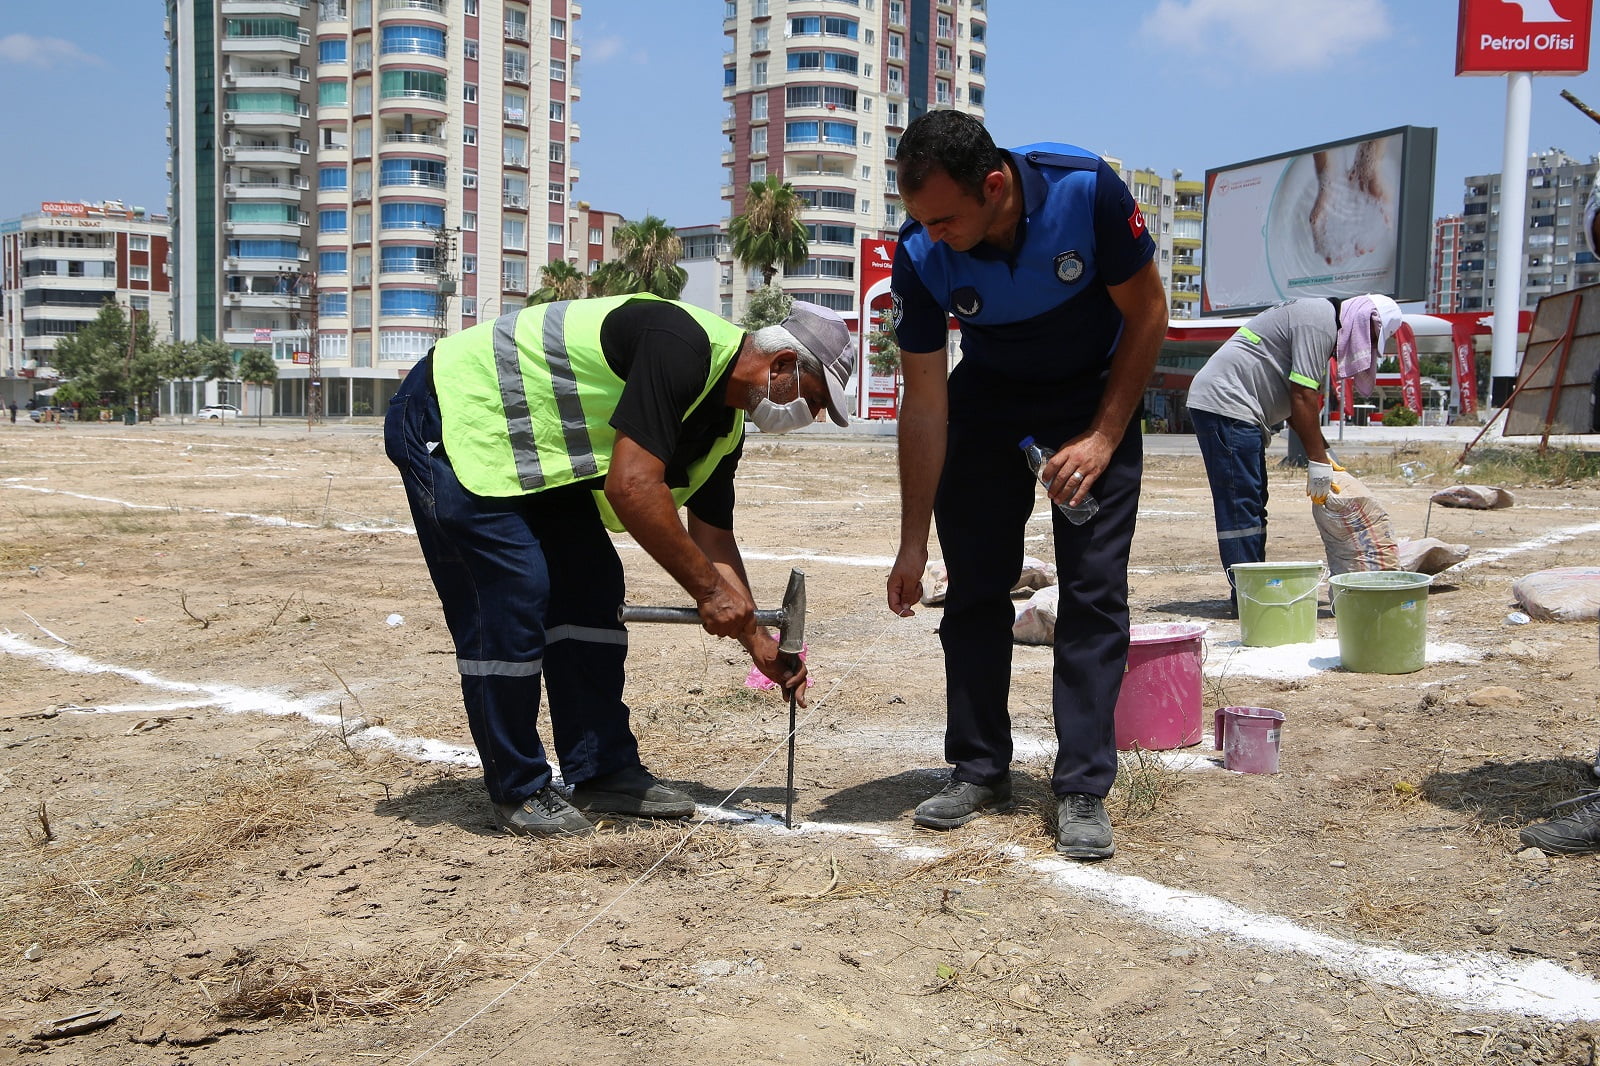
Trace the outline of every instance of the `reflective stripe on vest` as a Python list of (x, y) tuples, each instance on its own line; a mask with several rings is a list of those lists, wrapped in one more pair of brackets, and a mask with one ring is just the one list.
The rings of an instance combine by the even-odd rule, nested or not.
[[(476, 495), (494, 497), (523, 495), (605, 475), (609, 467), (616, 431), (608, 424), (625, 384), (611, 369), (600, 346), (600, 331), (606, 315), (627, 302), (657, 297), (634, 295), (555, 303), (524, 308), (442, 340), (436, 345), (433, 372), (441, 413), (445, 451), (462, 485)], [(705, 400), (737, 355), (745, 332), (721, 318), (689, 305), (678, 304), (707, 332), (712, 361), (706, 384), (690, 409)], [(742, 439), (743, 418), (731, 417), (732, 427), (688, 468), (688, 485), (671, 490), (677, 504), (684, 504)], [(599, 492), (596, 500), (607, 527), (620, 531), (623, 527)]]

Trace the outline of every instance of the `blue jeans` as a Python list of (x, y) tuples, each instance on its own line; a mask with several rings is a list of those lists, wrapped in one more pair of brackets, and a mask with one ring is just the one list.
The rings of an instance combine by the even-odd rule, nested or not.
[(542, 687), (548, 690), (551, 730), (564, 781), (571, 785), (639, 764), (638, 748), (622, 698), (627, 635), (617, 615), (625, 594), (622, 566), (587, 486), (571, 486), (505, 499), (475, 496), (460, 485), (441, 444), (439, 408), (431, 386), (431, 357), (414, 367), (391, 402), (385, 422), (385, 452), (400, 471), (419, 540), (452, 637), (470, 729), (482, 761), (487, 792), (494, 803), (518, 804), (551, 782), (552, 773), (537, 725)]
[[(1193, 408), (1189, 409), (1211, 489), (1220, 557), (1225, 571), (1235, 563), (1266, 562), (1266, 539), (1268, 488), (1266, 464), (1266, 434), (1258, 425)], [(1232, 587), (1232, 572), (1227, 574)]]

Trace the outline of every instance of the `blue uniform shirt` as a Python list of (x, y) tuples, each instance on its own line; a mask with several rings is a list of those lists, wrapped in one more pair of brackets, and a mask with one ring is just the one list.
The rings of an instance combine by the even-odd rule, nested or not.
[(1024, 209), (1012, 251), (1006, 253), (983, 242), (963, 254), (929, 238), (920, 223), (909, 221), (902, 227), (892, 273), (895, 330), (898, 346), (911, 353), (943, 350), (947, 334), (947, 312), (959, 320), (964, 361), (995, 375), (1028, 382), (1060, 383), (1098, 379), (1104, 374), (1121, 332), (1122, 318), (1106, 287), (1127, 282), (1152, 258), (1155, 248), (1137, 204), (1121, 178), (1097, 155), (1070, 145), (1040, 142), (1008, 152), (1020, 181)]

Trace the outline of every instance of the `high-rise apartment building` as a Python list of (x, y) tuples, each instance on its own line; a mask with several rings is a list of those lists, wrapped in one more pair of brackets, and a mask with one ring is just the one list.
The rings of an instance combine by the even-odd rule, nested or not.
[(1428, 295), (1424, 309), (1429, 313), (1454, 313), (1462, 310), (1461, 272), (1465, 242), (1465, 221), (1462, 215), (1451, 215), (1436, 219), (1434, 225)]
[[(1584, 163), (1555, 148), (1529, 156), (1523, 239), (1523, 279), (1518, 309), (1531, 310), (1542, 297), (1600, 281), (1600, 266), (1588, 250), (1582, 231), (1584, 205), (1600, 170), (1600, 155)], [(1459, 257), (1460, 307), (1461, 311), (1492, 310), (1498, 265), (1501, 174), (1466, 177), (1462, 214), (1463, 228)]]
[[(983, 117), (985, 101), (987, 0), (725, 0), (724, 115), (726, 182), (721, 190), (732, 216), (744, 211), (748, 185), (775, 174), (793, 186), (807, 206), (801, 217), (811, 241), (808, 262), (777, 280), (789, 294), (831, 307), (853, 322), (856, 317), (859, 241), (867, 237), (893, 237), (904, 220), (892, 161), (900, 134), (909, 122), (930, 109), (955, 108)], [(724, 316), (740, 315), (749, 292), (761, 285), (760, 273), (734, 268), (720, 297)]]
[(1113, 158), (1107, 159), (1129, 187), (1144, 216), (1147, 230), (1156, 244), (1156, 261), (1164, 291), (1168, 294), (1169, 318), (1186, 319), (1198, 317), (1199, 283), (1203, 229), (1203, 181), (1183, 180), (1181, 170), (1174, 170), (1169, 177), (1147, 169), (1130, 170)]
[(277, 413), (379, 413), (401, 378), (439, 336), (517, 308), (537, 285), (540, 267), (555, 259), (582, 263), (589, 246), (571, 191), (580, 174), (575, 161), (578, 45), (572, 32), (582, 10), (577, 0), (167, 0), (175, 332), (181, 339), (216, 338), (235, 348), (269, 348), (280, 364), (274, 406)]
[(148, 214), (145, 209), (110, 200), (102, 203), (48, 202), (18, 218), (0, 222), (0, 404), (26, 403), (36, 390), (56, 383), (51, 356), (57, 344), (94, 320), (108, 300), (148, 322), (157, 343), (171, 340), (171, 312), (167, 266), (169, 229), (166, 216)]

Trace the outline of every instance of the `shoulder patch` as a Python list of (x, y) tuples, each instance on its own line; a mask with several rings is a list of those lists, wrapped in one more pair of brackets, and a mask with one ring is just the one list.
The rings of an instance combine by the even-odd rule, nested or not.
[(1082, 257), (1075, 249), (1059, 253), (1054, 259), (1055, 273), (1059, 280), (1067, 284), (1071, 284), (1077, 281), (1082, 275), (1084, 271), (1084, 262)]
[(891, 331), (896, 330), (903, 316), (903, 305), (901, 295), (892, 289), (890, 295), (891, 299), (890, 306), (884, 313), (884, 327)]
[(1146, 233), (1146, 222), (1139, 206), (1135, 204), (1132, 213), (1127, 220), (1131, 236), (1136, 240)]

